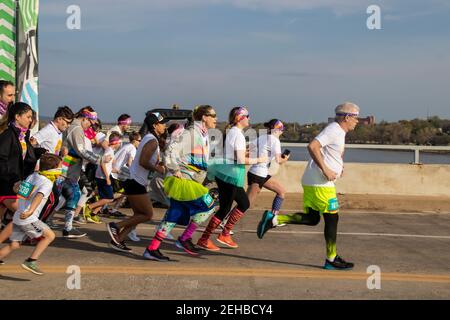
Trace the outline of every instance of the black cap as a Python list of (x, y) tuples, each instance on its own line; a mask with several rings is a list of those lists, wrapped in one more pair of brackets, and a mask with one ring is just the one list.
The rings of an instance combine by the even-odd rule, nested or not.
[(145, 124), (149, 127), (153, 126), (155, 124), (162, 123), (166, 123), (170, 120), (165, 118), (158, 112), (156, 112), (148, 114), (144, 121)]

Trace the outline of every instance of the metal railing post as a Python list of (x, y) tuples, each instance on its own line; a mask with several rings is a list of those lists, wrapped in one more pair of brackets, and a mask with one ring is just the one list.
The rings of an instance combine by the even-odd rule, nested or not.
[(414, 164), (420, 164), (420, 150), (419, 148), (415, 148), (414, 152), (415, 154), (414, 160)]

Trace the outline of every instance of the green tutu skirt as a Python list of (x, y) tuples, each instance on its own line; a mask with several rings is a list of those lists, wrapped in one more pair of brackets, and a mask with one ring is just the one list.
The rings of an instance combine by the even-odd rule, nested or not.
[(216, 159), (208, 162), (208, 179), (211, 180), (217, 178), (225, 182), (233, 185), (239, 187), (244, 187), (246, 171), (244, 164), (226, 163), (226, 160), (222, 159)]
[(168, 197), (175, 200), (180, 201), (192, 201), (197, 199), (203, 196), (208, 193), (208, 189), (204, 186), (197, 182), (192, 180), (179, 178), (173, 176), (169, 176), (164, 179), (164, 190)]

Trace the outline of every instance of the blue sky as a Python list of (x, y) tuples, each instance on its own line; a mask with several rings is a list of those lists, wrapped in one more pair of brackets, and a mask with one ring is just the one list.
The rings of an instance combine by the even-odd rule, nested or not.
[[(360, 105), (363, 115), (374, 115), (379, 120), (395, 121), (400, 119), (425, 118), (427, 113), (450, 119), (450, 2), (446, 0), (159, 0), (40, 0), (39, 40), (40, 62), (40, 113), (51, 116), (58, 105), (67, 104), (75, 110), (84, 105), (92, 105), (104, 121), (114, 121), (120, 113), (127, 112), (140, 122), (146, 110), (175, 103), (188, 107), (198, 104), (210, 104), (215, 106), (221, 120), (225, 120), (228, 110), (235, 105), (248, 105), (254, 123), (275, 117), (302, 123), (326, 121), (338, 103), (350, 100)], [(66, 25), (66, 7), (75, 3), (81, 7), (81, 30), (67, 30)], [(382, 30), (368, 30), (366, 9), (373, 3), (382, 8)]]

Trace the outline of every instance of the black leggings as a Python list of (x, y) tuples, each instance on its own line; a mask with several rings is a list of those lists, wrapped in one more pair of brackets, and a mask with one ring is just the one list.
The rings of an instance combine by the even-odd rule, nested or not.
[(217, 186), (218, 184), (219, 194), (220, 208), (214, 216), (222, 221), (226, 217), (231, 209), (234, 200), (236, 201), (238, 210), (242, 212), (246, 212), (250, 206), (249, 200), (244, 188), (235, 186), (231, 184), (225, 182), (217, 178), (216, 177)]

